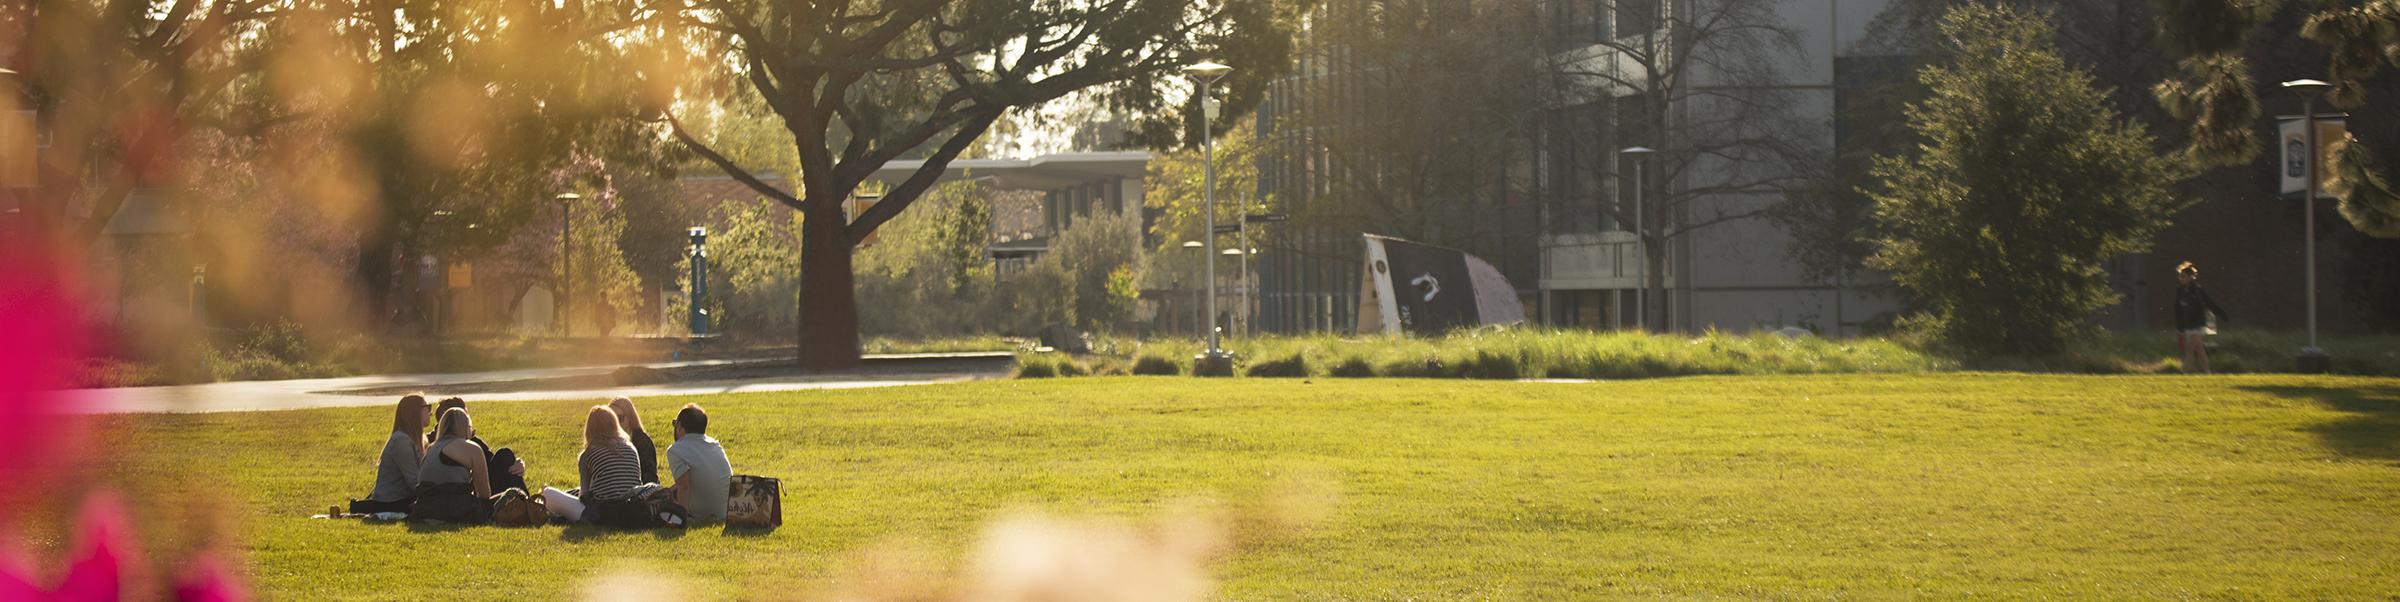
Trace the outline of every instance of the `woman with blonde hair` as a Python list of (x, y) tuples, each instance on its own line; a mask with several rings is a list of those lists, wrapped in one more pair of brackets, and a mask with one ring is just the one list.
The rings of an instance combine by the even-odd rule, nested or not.
[(432, 519), (471, 524), (488, 523), (492, 517), (491, 475), (485, 451), (473, 441), (474, 429), (467, 411), (462, 408), (452, 408), (440, 413), (434, 441), (425, 450), (419, 473), (417, 497), (411, 511), (411, 519)]
[(590, 522), (594, 514), (585, 512), (591, 505), (628, 500), (637, 486), (642, 485), (639, 472), (640, 460), (617, 416), (607, 405), (591, 407), (587, 412), (583, 451), (579, 455), (578, 463), (581, 486), (577, 491), (563, 491), (547, 486), (540, 492), (551, 515), (573, 522)]
[(431, 409), (422, 395), (413, 394), (402, 397), (395, 408), (392, 430), (383, 447), (377, 465), (375, 484), (367, 499), (350, 499), (347, 512), (355, 514), (408, 513), (415, 499), (424, 448), (422, 436), (432, 416)]
[(621, 430), (626, 433), (640, 460), (640, 472), (643, 483), (659, 483), (657, 453), (652, 439), (647, 433), (632, 400), (626, 397), (617, 397), (610, 400), (609, 407), (618, 419)]

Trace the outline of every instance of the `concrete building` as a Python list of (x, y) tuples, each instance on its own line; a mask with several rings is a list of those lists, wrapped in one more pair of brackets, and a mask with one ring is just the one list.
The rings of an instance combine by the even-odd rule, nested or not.
[[(1777, 0), (1769, 3), (1778, 21), (1796, 35), (1798, 50), (1772, 49), (1771, 78), (1736, 78), (1695, 64), (1669, 99), (1659, 129), (1633, 89), (1597, 83), (1601, 78), (1561, 75), (1545, 90), (1527, 89), (1548, 99), (1513, 151), (1497, 156), (1460, 156), (1452, 160), (1490, 164), (1491, 183), (1458, 202), (1473, 209), (1446, 218), (1449, 228), (1494, 233), (1461, 237), (1451, 244), (1494, 263), (1517, 287), (1535, 321), (1578, 328), (1627, 328), (1641, 267), (1642, 246), (1613, 215), (1632, 200), (1632, 164), (1616, 155), (1622, 147), (1692, 148), (1696, 143), (1672, 138), (1722, 121), (1705, 99), (1729, 94), (1769, 93), (1785, 104), (1783, 119), (1816, 154), (1795, 170), (1829, 168), (1839, 137), (1834, 111), (1845, 89), (1846, 49), (1861, 37), (1887, 0)], [(1830, 334), (1856, 334), (1869, 319), (1893, 309), (1894, 301), (1865, 292), (1859, 283), (1808, 281), (1791, 257), (1786, 233), (1773, 221), (1749, 215), (1781, 200), (1778, 188), (1723, 184), (1775, 180), (1765, 164), (1703, 158), (1648, 188), (1653, 192), (1706, 190), (1660, 223), (1690, 225), (1735, 216), (1671, 240), (1664, 299), (1673, 326), (1741, 331), (1798, 325)], [(1326, 194), (1325, 170), (1334, 169), (1299, 123), (1324, 124), (1327, 112), (1361, 110), (1343, 97), (1408, 92), (1361, 90), (1344, 68), (1347, 49), (1307, 43), (1298, 74), (1272, 85), (1258, 120), (1262, 140), (1261, 195), (1276, 195), (1298, 213)], [(1295, 226), (1272, 236), (1262, 255), (1261, 326), (1272, 331), (1348, 331), (1355, 322), (1359, 229)], [(1600, 41), (1671, 36), (1659, 16), (1693, 13), (1712, 0), (1540, 0), (1548, 37), (1545, 50), (1557, 73), (1600, 73), (1640, 81), (1628, 59)], [(1639, 132), (1661, 130), (1670, 138), (1648, 139)]]

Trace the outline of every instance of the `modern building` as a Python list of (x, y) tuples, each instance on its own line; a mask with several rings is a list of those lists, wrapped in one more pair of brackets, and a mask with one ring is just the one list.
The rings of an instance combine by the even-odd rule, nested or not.
[[(1020, 159), (963, 159), (951, 161), (937, 181), (983, 180), (1001, 192), (1031, 192), (1040, 195), (1035, 210), (1038, 221), (1025, 220), (1017, 207), (995, 207), (990, 252), (1002, 274), (1019, 269), (1048, 250), (1053, 237), (1080, 219), (1099, 213), (1145, 215), (1139, 226), (1145, 234), (1155, 217), (1144, 212), (1144, 178), (1151, 155), (1145, 151), (1106, 151), (1050, 154)], [(921, 160), (892, 161), (875, 171), (867, 181), (897, 186), (924, 166)]]
[[(1595, 84), (1596, 78), (1569, 73), (1604, 73), (1623, 80), (1640, 80), (1629, 60), (1599, 41), (1667, 38), (1659, 16), (1701, 10), (1694, 0), (1543, 0), (1548, 60), (1559, 75), (1547, 89), (1527, 89), (1547, 99), (1513, 152), (1449, 158), (1489, 168), (1491, 183), (1457, 200), (1465, 211), (1443, 219), (1445, 229), (1477, 233), (1444, 241), (1492, 262), (1517, 286), (1531, 316), (1548, 325), (1588, 328), (1627, 328), (1643, 265), (1641, 244), (1615, 216), (1632, 202), (1634, 163), (1617, 155), (1624, 146), (1674, 148), (1694, 141), (1647, 139), (1640, 132), (1700, 132), (1725, 119), (1697, 100), (1671, 100), (1660, 118), (1647, 117), (1639, 90)], [(1748, 330), (1798, 325), (1827, 333), (1857, 333), (1870, 318), (1893, 309), (1893, 302), (1856, 284), (1803, 279), (1780, 226), (1754, 214), (1781, 199), (1779, 188), (1724, 186), (1725, 181), (1773, 181), (1759, 164), (1697, 159), (1647, 188), (1652, 191), (1706, 190), (1659, 223), (1688, 225), (1724, 220), (1670, 240), (1663, 298), (1671, 324), (1686, 329)], [(1754, 92), (1770, 93), (1789, 107), (1783, 117), (1829, 166), (1839, 139), (1834, 110), (1844, 91), (1845, 52), (1888, 0), (1781, 0), (1770, 3), (1781, 25), (1796, 34), (1799, 52), (1773, 51), (1773, 77), (1740, 79), (1695, 65), (1682, 82), (1692, 88), (1669, 99), (1697, 99)], [(1275, 195), (1299, 214), (1328, 192), (1327, 171), (1343, 167), (1324, 155), (1308, 127), (1343, 127), (1345, 112), (1373, 111), (1374, 104), (1351, 99), (1408, 91), (1376, 89), (1348, 70), (1350, 50), (1306, 42), (1298, 73), (1273, 85), (1257, 119), (1262, 142), (1261, 195)], [(1261, 327), (1274, 331), (1348, 331), (1356, 321), (1359, 228), (1296, 226), (1275, 234), (1262, 253)]]

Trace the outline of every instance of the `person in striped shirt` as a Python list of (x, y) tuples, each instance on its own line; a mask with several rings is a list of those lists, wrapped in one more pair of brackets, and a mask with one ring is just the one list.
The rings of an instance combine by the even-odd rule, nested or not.
[(580, 522), (589, 517), (585, 510), (591, 505), (599, 502), (624, 500), (642, 483), (640, 458), (614, 412), (606, 405), (592, 407), (587, 413), (583, 450), (578, 461), (581, 486), (577, 492), (568, 492), (545, 486), (542, 492), (546, 507), (552, 515), (574, 522)]

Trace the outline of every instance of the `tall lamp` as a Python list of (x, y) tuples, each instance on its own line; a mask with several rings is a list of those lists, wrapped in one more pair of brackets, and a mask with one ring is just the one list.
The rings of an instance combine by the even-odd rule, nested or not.
[(2304, 254), (2304, 279), (2308, 343), (2296, 356), (2297, 370), (2304, 373), (2324, 373), (2330, 371), (2330, 356), (2318, 346), (2317, 292), (2315, 251), (2316, 247), (2315, 222), (2320, 153), (2313, 102), (2332, 87), (2329, 83), (2311, 78), (2283, 82), (2282, 86), (2297, 93), (2302, 98), (2304, 107), (2303, 126), (2306, 145), (2305, 191), (2301, 203), (2305, 217)]
[(1220, 334), (1214, 322), (1216, 314), (1215, 267), (1215, 231), (1213, 121), (1218, 115), (1217, 105), (1212, 94), (1213, 84), (1233, 69), (1228, 66), (1213, 62), (1203, 62), (1183, 68), (1183, 73), (1197, 83), (1203, 111), (1204, 193), (1205, 245), (1207, 292), (1203, 303), (1208, 319), (1207, 349), (1195, 358), (1194, 375), (1231, 375), (1233, 358), (1220, 347)]

